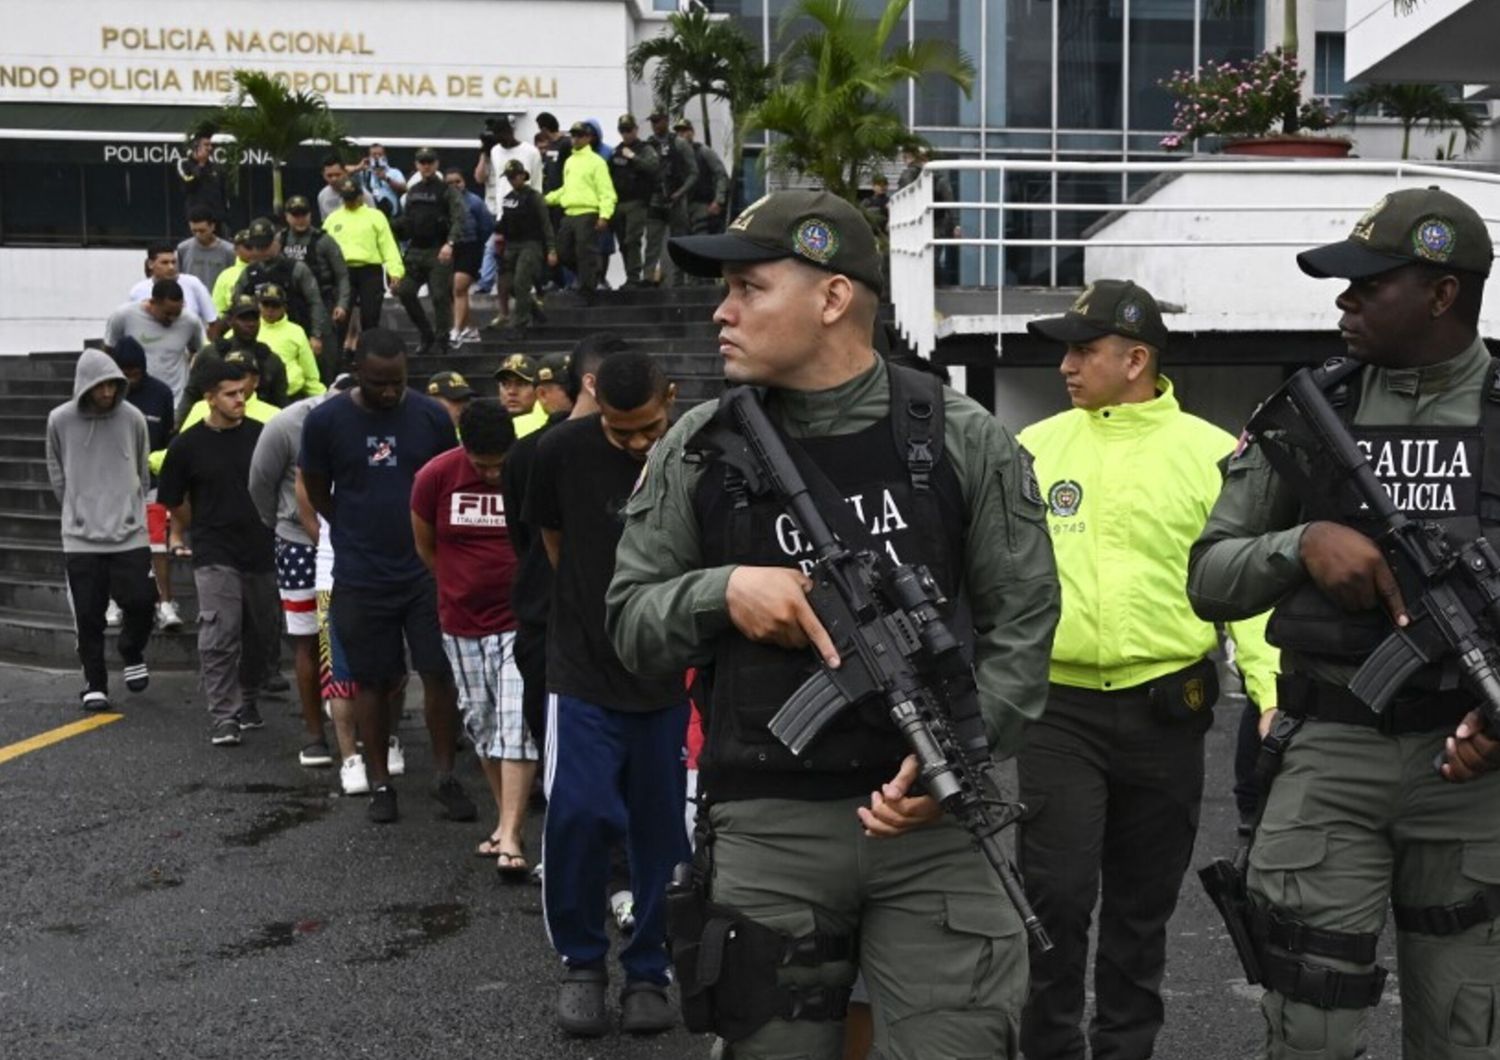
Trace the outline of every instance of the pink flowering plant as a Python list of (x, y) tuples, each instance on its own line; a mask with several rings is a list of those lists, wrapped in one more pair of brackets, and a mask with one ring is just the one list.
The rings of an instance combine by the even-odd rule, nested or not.
[(1303, 100), (1301, 90), (1306, 73), (1299, 68), (1296, 57), (1279, 47), (1239, 64), (1208, 61), (1195, 73), (1178, 71), (1160, 83), (1176, 100), (1171, 134), (1159, 141), (1166, 150), (1178, 150), (1203, 137), (1240, 138), (1263, 136), (1276, 129), (1285, 134), (1329, 129), (1339, 118), (1320, 100)]

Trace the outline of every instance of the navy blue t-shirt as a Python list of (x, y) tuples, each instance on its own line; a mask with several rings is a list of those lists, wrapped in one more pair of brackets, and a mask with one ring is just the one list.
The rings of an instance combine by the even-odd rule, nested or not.
[(370, 589), (405, 584), (426, 576), (427, 571), (415, 549), (409, 512), (412, 487), (417, 472), (432, 458), (458, 445), (450, 416), (437, 401), (409, 390), (393, 410), (370, 410), (356, 403), (351, 393), (333, 397), (314, 408), (305, 421), (298, 464), (306, 472), (323, 475), (331, 482), (334, 513), (331, 534), (335, 555), (333, 578), (336, 584)]

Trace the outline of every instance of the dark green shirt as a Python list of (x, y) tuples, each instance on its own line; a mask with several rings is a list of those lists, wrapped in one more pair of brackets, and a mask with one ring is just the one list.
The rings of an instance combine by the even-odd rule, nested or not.
[[(959, 479), (969, 516), (965, 531), (966, 553), (960, 566), (975, 628), (975, 668), (990, 745), (1005, 757), (1017, 751), (1025, 722), (1040, 717), (1046, 698), (1048, 661), (1061, 598), (1042, 504), (1028, 496), (1029, 465), (1013, 437), (976, 402), (945, 390), (945, 452)], [(684, 461), (684, 445), (712, 414), (716, 403), (707, 403), (688, 412), (654, 448), (637, 490), (625, 509), (626, 523), (607, 600), (607, 622), (616, 650), (628, 668), (642, 672), (672, 672), (711, 661), (715, 639), (732, 628), (724, 596), (733, 566), (706, 568), (692, 498), (703, 467)], [(889, 416), (889, 380), (883, 360), (839, 387), (817, 392), (773, 391), (768, 410), (790, 436), (801, 438), (855, 433)]]

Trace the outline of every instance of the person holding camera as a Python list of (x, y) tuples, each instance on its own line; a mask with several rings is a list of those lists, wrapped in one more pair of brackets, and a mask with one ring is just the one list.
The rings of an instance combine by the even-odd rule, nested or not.
[(224, 172), (213, 157), (213, 145), (210, 135), (200, 135), (193, 138), (190, 156), (178, 159), (177, 172), (184, 186), (185, 197), (184, 208), (190, 224), (195, 214), (206, 210), (217, 234), (222, 232), (226, 224), (228, 209)]
[(401, 213), (401, 197), (407, 192), (407, 182), (402, 172), (389, 164), (385, 149), (380, 143), (374, 143), (369, 146), (367, 156), (354, 167), (354, 172), (361, 186), (373, 199), (376, 206), (389, 218), (397, 216)]

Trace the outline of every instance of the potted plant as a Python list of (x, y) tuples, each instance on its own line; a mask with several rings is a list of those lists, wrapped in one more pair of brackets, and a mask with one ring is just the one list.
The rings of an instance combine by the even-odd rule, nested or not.
[(1218, 137), (1223, 153), (1302, 157), (1343, 157), (1351, 147), (1349, 139), (1301, 135), (1304, 131), (1317, 132), (1331, 128), (1339, 118), (1321, 100), (1301, 98), (1305, 74), (1299, 67), (1295, 56), (1278, 47), (1239, 64), (1209, 61), (1194, 73), (1179, 71), (1160, 83), (1176, 100), (1172, 133), (1160, 141), (1163, 148), (1174, 151), (1204, 137)]

